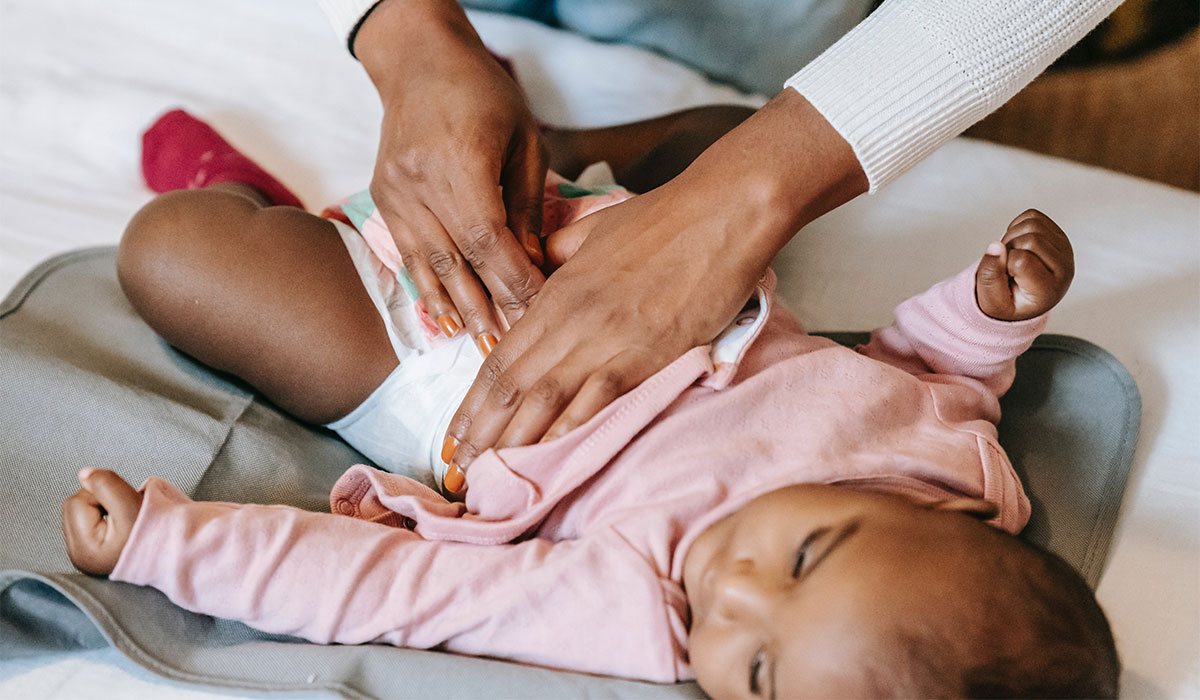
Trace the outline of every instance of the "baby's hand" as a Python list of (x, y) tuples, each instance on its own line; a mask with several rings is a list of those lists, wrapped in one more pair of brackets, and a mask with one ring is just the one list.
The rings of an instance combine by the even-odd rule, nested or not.
[(77, 569), (89, 574), (107, 575), (112, 572), (129, 537), (142, 503), (142, 495), (113, 471), (84, 468), (79, 474), (81, 489), (64, 501), (62, 507), (62, 525), (68, 556)]
[(1074, 272), (1073, 249), (1065, 233), (1046, 215), (1031, 208), (1014, 219), (1000, 242), (990, 244), (978, 267), (976, 275), (976, 299), (981, 312), (993, 318), (1006, 321), (1026, 320), (1048, 312), (1063, 298), (1071, 282)]

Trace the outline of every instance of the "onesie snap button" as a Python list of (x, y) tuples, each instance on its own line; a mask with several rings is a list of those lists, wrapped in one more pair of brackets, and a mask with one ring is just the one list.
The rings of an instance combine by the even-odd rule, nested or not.
[(354, 506), (347, 499), (342, 499), (337, 502), (337, 510), (340, 514), (348, 516), (354, 514)]

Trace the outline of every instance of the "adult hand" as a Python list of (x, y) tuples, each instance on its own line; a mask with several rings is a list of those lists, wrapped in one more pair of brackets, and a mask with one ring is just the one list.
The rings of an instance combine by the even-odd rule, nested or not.
[(79, 473), (80, 489), (62, 503), (62, 526), (69, 560), (82, 572), (96, 575), (107, 575), (112, 572), (129, 537), (141, 507), (143, 496), (112, 471), (87, 468)]
[(496, 344), (500, 329), (492, 310), (492, 300), (511, 324), (517, 320), (545, 280), (539, 270), (543, 255), (538, 240), (546, 162), (538, 128), (517, 85), (482, 44), (457, 3), (447, 0), (384, 0), (364, 21), (355, 38), (355, 50), (379, 92), (384, 110), (379, 150), (370, 191), (427, 309), (448, 336), (464, 327), (476, 338), (485, 354)]
[(453, 457), (445, 484), (453, 491), (463, 484), (463, 470), (481, 451), (556, 437), (585, 422), (602, 408), (691, 348), (711, 341), (739, 311), (774, 254), (803, 224), (867, 189), (866, 179), (849, 146), (800, 94), (787, 89), (756, 114), (714, 144), (678, 177), (653, 191), (591, 215), (572, 225), (585, 229), (579, 251), (554, 273), (525, 315), (487, 359), (448, 429), (444, 457)]

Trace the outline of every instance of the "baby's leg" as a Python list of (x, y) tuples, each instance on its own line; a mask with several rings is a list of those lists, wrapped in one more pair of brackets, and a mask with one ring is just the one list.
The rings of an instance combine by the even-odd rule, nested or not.
[(607, 161), (612, 168), (617, 182), (634, 192), (646, 192), (664, 183), (679, 174), (701, 153), (722, 136), (753, 114), (754, 109), (733, 105), (711, 105), (686, 110), (651, 119), (615, 126), (591, 129), (548, 129), (545, 134), (550, 167), (567, 177), (574, 178), (585, 166), (598, 161)]
[(383, 325), (333, 223), (293, 207), (270, 205), (257, 189), (229, 181), (203, 189), (166, 192), (149, 203), (131, 221), (122, 239), (117, 262), (119, 283), (137, 311), (168, 343), (209, 365), (244, 379), (283, 409), (310, 423), (328, 423), (345, 415), (362, 402), (398, 364)]

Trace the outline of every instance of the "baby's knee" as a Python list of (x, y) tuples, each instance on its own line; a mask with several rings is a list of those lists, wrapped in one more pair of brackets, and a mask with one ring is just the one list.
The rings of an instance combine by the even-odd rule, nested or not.
[(117, 276), (122, 289), (137, 307), (155, 297), (152, 291), (176, 287), (185, 282), (188, 275), (189, 264), (203, 262), (205, 250), (227, 243), (227, 237), (236, 228), (238, 220), (252, 214), (255, 208), (223, 193), (203, 190), (176, 190), (159, 195), (136, 213), (127, 226), (120, 242), (117, 258)]
[(181, 233), (188, 228), (188, 212), (197, 192), (182, 190), (160, 195), (140, 209), (128, 224), (120, 242), (117, 259), (118, 280), (126, 294), (132, 298), (145, 296), (146, 290), (157, 286), (160, 281), (154, 278), (166, 269), (165, 263), (173, 256), (172, 247), (178, 244)]
[(258, 208), (247, 202), (220, 192), (201, 190), (179, 190), (161, 194), (138, 211), (128, 224), (120, 242), (116, 263), (118, 280), (123, 292), (139, 313), (153, 326), (166, 315), (172, 314), (172, 306), (181, 296), (193, 296), (188, 290), (197, 291), (196, 285), (215, 251), (231, 243), (230, 236), (236, 234), (240, 221), (245, 221)]

